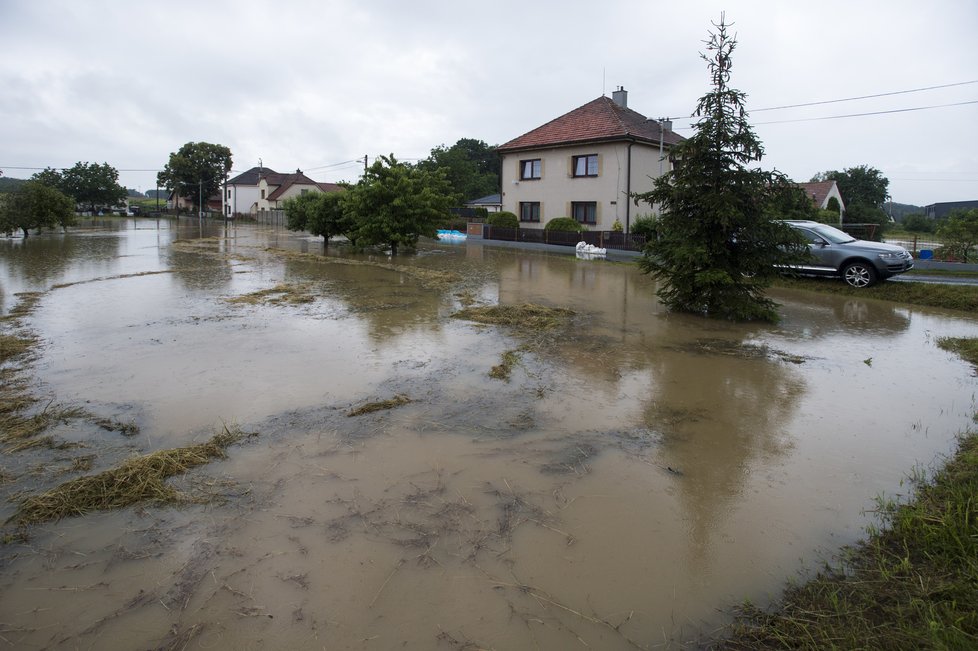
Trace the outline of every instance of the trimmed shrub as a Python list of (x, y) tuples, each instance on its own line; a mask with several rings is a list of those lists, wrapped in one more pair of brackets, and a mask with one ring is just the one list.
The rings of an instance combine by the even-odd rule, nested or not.
[(653, 239), (655, 234), (657, 220), (655, 216), (647, 214), (648, 215), (638, 215), (631, 225), (631, 234), (644, 236), (648, 240)]
[(612, 231), (615, 232), (620, 233), (624, 231), (623, 226), (620, 220), (616, 218), (612, 226)]
[(549, 231), (580, 232), (587, 230), (578, 222), (572, 218), (563, 217), (553, 219), (546, 223), (544, 230)]
[(490, 213), (485, 222), (488, 224), (495, 227), (506, 228), (519, 228), (519, 219), (514, 213), (506, 211), (500, 211), (502, 212)]
[(835, 212), (837, 216), (841, 213), (841, 207), (837, 198), (835, 197), (830, 197), (826, 204), (826, 210), (831, 210)]

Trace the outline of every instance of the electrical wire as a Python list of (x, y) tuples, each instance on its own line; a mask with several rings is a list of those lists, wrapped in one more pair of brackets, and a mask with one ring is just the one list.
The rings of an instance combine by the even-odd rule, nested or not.
[(830, 120), (857, 117), (899, 113), (967, 105), (978, 104), (978, 99), (962, 102), (936, 105), (879, 111), (860, 113), (809, 118), (803, 118), (752, 123), (753, 126), (801, 122)]
[(953, 87), (978, 83), (978, 80), (974, 80), (941, 85), (883, 93), (854, 97), (787, 105), (753, 109), (748, 109), (750, 113), (754, 113), (775, 110), (813, 106), (881, 97), (912, 93), (932, 90)]

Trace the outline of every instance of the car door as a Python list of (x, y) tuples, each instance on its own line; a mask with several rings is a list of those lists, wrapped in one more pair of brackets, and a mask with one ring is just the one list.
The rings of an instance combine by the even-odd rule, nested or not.
[(807, 244), (811, 259), (806, 264), (801, 265), (801, 269), (809, 273), (828, 274), (834, 274), (837, 270), (836, 252), (830, 243), (815, 232), (807, 228), (800, 227), (796, 228), (802, 235)]

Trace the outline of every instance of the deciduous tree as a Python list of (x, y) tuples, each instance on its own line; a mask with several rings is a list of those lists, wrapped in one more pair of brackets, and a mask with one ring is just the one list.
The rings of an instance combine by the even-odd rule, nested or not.
[(959, 209), (951, 212), (947, 219), (938, 228), (937, 232), (944, 240), (946, 249), (961, 260), (967, 263), (973, 256), (973, 250), (978, 244), (978, 209), (964, 210)]
[(395, 256), (400, 246), (415, 247), (420, 236), (436, 238), (438, 225), (443, 222), (456, 199), (442, 170), (429, 171), (405, 165), (391, 155), (379, 157), (344, 200), (345, 211), (352, 224), (348, 235), (355, 246), (388, 245)]
[(206, 202), (209, 197), (220, 192), (232, 165), (232, 156), (229, 148), (222, 145), (203, 142), (187, 142), (176, 152), (171, 154), (164, 170), (158, 174), (157, 181), (159, 186), (173, 192), (179, 197), (189, 198), (199, 211), (202, 202)]
[(118, 183), (118, 171), (107, 163), (100, 164), (84, 162), (78, 162), (74, 166), (63, 171), (61, 175), (61, 184), (60, 189), (78, 203), (89, 206), (92, 212), (96, 211), (97, 206), (112, 206), (125, 200), (128, 193), (126, 189)]
[(797, 260), (803, 247), (790, 228), (776, 220), (778, 206), (796, 199), (797, 187), (782, 174), (747, 167), (762, 158), (763, 148), (747, 120), (744, 92), (730, 88), (731, 55), (737, 43), (729, 34), (723, 17), (706, 43), (709, 54), (700, 55), (708, 63), (713, 89), (699, 100), (693, 116), (699, 117), (695, 134), (675, 147), (673, 153), (682, 164), (656, 180), (652, 190), (634, 197), (658, 207), (659, 215), (640, 264), (642, 269), (660, 280), (659, 297), (670, 309), (735, 320), (776, 320), (776, 305), (763, 292), (777, 265)]
[(462, 138), (450, 147), (442, 145), (431, 150), (430, 157), (418, 162), (418, 167), (428, 171), (439, 169), (444, 170), (447, 178), (454, 192), (459, 195), (462, 201), (471, 200), (499, 192), (500, 163), (499, 158), (494, 149), (481, 140), (466, 138)]
[(0, 231), (7, 232), (22, 230), (25, 238), (29, 237), (29, 229), (59, 226), (66, 228), (74, 223), (75, 215), (75, 202), (57, 189), (35, 180), (29, 180), (13, 192), (6, 196), (0, 207)]
[(344, 210), (345, 190), (336, 192), (320, 193), (309, 192), (286, 200), (284, 207), (287, 219), (287, 229), (295, 231), (305, 231), (324, 238), (324, 248), (328, 245), (328, 241), (332, 236), (345, 234), (350, 230), (351, 222)]

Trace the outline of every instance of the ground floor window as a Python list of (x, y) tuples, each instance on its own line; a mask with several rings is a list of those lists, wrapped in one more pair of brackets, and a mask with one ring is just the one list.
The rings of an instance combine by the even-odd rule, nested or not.
[(519, 218), (521, 222), (540, 222), (540, 202), (520, 202), (519, 206), (520, 212)]
[(584, 224), (596, 224), (596, 210), (597, 206), (596, 202), (572, 202), (572, 217), (577, 221)]

